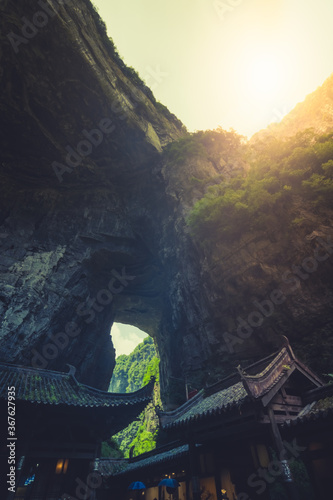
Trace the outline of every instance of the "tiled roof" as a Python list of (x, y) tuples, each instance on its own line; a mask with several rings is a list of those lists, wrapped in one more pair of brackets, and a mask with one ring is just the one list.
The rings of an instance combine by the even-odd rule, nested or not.
[(94, 470), (98, 471), (102, 476), (107, 477), (118, 474), (125, 469), (128, 465), (128, 459), (115, 459), (101, 458), (96, 460), (94, 464), (95, 468)]
[(211, 386), (201, 390), (198, 394), (174, 411), (166, 412), (160, 412), (160, 419), (163, 429), (177, 427), (209, 417), (222, 414), (240, 406), (247, 401), (259, 401), (266, 406), (280, 387), (292, 374), (295, 370), (299, 371), (316, 386), (322, 386), (323, 382), (305, 366), (296, 359), (288, 342), (280, 351), (244, 369), (238, 368), (238, 372)]
[(109, 407), (128, 406), (150, 400), (152, 395), (153, 383), (151, 382), (143, 388), (133, 393), (125, 394), (120, 394), (110, 393), (96, 389), (80, 383), (72, 375), (55, 371), (36, 369), (0, 363), (0, 399), (7, 399), (7, 387), (15, 386), (15, 395), (16, 401), (24, 401), (49, 405), (66, 405), (84, 407)]
[(155, 465), (169, 462), (175, 459), (188, 454), (189, 448), (188, 444), (164, 451), (158, 452), (158, 449), (143, 455), (143, 458), (140, 457), (136, 462), (130, 462), (127, 460), (99, 459), (96, 463), (96, 468), (101, 475), (106, 476), (118, 475), (128, 473), (147, 467), (151, 467)]
[(323, 399), (319, 400), (320, 401), (315, 402), (312, 412), (322, 411), (329, 410), (333, 409), (333, 396)]
[(172, 460), (179, 457), (187, 454), (189, 450), (188, 445), (185, 445), (166, 451), (159, 453), (143, 458), (136, 462), (130, 463), (128, 465), (122, 472), (130, 472), (140, 468), (147, 467), (160, 463), (164, 463)]
[(199, 417), (217, 414), (236, 406), (240, 406), (248, 397), (247, 393), (242, 382), (239, 382), (231, 386), (206, 397), (204, 391), (201, 391), (187, 403), (174, 412), (170, 412), (164, 416), (166, 416), (163, 427), (179, 426), (183, 423), (193, 420)]
[(242, 377), (247, 386), (248, 389), (253, 397), (257, 399), (261, 397), (268, 392), (286, 375), (290, 372), (295, 369), (295, 364), (291, 354), (287, 348), (283, 347), (279, 353), (274, 358), (263, 370), (258, 373), (250, 375), (244, 371)]
[(323, 420), (327, 418), (333, 419), (333, 395), (324, 399), (321, 399), (317, 401), (314, 401), (303, 408), (296, 418), (288, 420), (282, 425), (286, 428), (292, 427), (304, 424), (312, 421)]
[[(324, 383), (318, 376), (296, 358), (289, 344), (281, 349), (274, 357), (274, 358), (263, 370), (258, 373), (248, 373), (248, 369), (242, 372), (242, 378), (247, 387), (248, 391), (255, 399), (262, 398), (274, 388), (274, 387), (279, 385), (280, 381), (284, 382), (296, 369), (305, 375), (316, 386), (322, 386)], [(253, 371), (253, 365), (250, 371)]]

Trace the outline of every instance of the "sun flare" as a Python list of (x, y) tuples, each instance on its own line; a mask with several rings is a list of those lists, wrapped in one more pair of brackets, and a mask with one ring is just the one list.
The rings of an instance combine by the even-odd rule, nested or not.
[(240, 61), (240, 65), (243, 70), (244, 86), (249, 98), (255, 99), (259, 102), (271, 102), (277, 99), (283, 99), (283, 95), (286, 94), (288, 87), (292, 82), (295, 77), (295, 67), (291, 62), (294, 58), (290, 57), (291, 48), (288, 53), (285, 49), (281, 51), (281, 47), (268, 45), (264, 48), (255, 44), (251, 47), (249, 46), (243, 53)]
[(259, 98), (271, 98), (276, 96), (280, 90), (283, 70), (275, 59), (270, 56), (264, 55), (265, 56), (256, 55), (253, 59), (249, 61), (246, 70), (246, 82), (250, 94)]
[(238, 46), (234, 49), (233, 58), (230, 62), (231, 71), (226, 74), (223, 65), (218, 76), (218, 84), (235, 102), (233, 113), (237, 116), (238, 122), (242, 124), (242, 129), (259, 130), (262, 124), (266, 123), (279, 122), (298, 101), (291, 98), (301, 73), (307, 78), (305, 72), (301, 68), (297, 51), (297, 47), (289, 45), (286, 41), (267, 40), (265, 45), (261, 39), (254, 38), (247, 40), (247, 44), (239, 42)]

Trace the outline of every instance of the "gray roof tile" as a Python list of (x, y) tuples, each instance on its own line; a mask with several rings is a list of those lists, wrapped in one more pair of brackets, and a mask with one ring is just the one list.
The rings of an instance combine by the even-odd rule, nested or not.
[(129, 462), (129, 460), (101, 459), (97, 460), (97, 469), (100, 474), (104, 476), (109, 476), (123, 474), (133, 472), (139, 469), (153, 466), (161, 463), (166, 463), (187, 454), (189, 449), (188, 445), (184, 445), (165, 451), (158, 452), (158, 449), (148, 453), (147, 456), (143, 455), (138, 461)]
[(7, 399), (7, 388), (11, 386), (15, 386), (15, 392), (16, 400), (27, 401), (33, 403), (39, 403), (51, 405), (59, 405), (63, 404), (72, 406), (87, 407), (114, 407), (128, 405), (134, 405), (151, 399), (153, 386), (152, 382), (140, 390), (133, 393), (123, 394), (108, 393), (80, 383), (71, 375), (64, 373), (48, 370), (42, 370), (0, 363), (0, 398)]
[[(180, 423), (189, 421), (199, 416), (209, 415), (210, 413), (229, 408), (232, 406), (240, 405), (244, 402), (248, 395), (242, 382), (239, 382), (229, 387), (221, 390), (211, 395), (205, 397), (204, 391), (200, 391), (197, 396), (194, 397), (191, 405), (185, 407), (183, 411), (170, 422), (170, 425), (179, 425)], [(169, 425), (167, 421), (165, 427)]]

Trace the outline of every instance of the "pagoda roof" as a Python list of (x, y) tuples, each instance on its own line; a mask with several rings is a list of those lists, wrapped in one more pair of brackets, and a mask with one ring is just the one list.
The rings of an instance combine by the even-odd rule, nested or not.
[(168, 451), (158, 449), (158, 448), (144, 455), (137, 457), (137, 460), (130, 463), (128, 463), (127, 467), (122, 470), (121, 473), (128, 473), (142, 468), (151, 467), (155, 465), (161, 464), (165, 464), (179, 458), (180, 457), (188, 455), (189, 451), (189, 445), (183, 445), (167, 450)]
[(72, 372), (67, 373), (8, 364), (4, 363), (0, 363), (0, 399), (7, 399), (8, 393), (8, 387), (15, 386), (15, 400), (52, 406), (59, 405), (65, 405), (73, 407), (102, 408), (131, 406), (151, 401), (154, 382), (153, 380), (144, 387), (136, 392), (123, 394), (121, 393), (111, 393), (94, 388), (78, 382)]
[(210, 416), (217, 415), (229, 410), (234, 407), (242, 405), (249, 397), (241, 381), (229, 387), (221, 390), (211, 395), (207, 395), (205, 389), (203, 389), (195, 396), (179, 408), (171, 412), (161, 412), (160, 416), (162, 427), (177, 427), (183, 424)]
[(328, 384), (324, 386), (308, 392), (305, 397), (308, 401), (308, 403), (294, 419), (288, 419), (282, 426), (283, 429), (293, 428), (297, 426), (299, 428), (313, 422), (324, 421), (333, 421), (333, 384)]
[(240, 411), (242, 406), (250, 402), (260, 402), (263, 406), (267, 406), (274, 396), (293, 373), (298, 370), (314, 387), (320, 387), (324, 385), (322, 380), (296, 358), (286, 338), (286, 344), (280, 351), (243, 369), (239, 367), (236, 373), (212, 385), (201, 390), (192, 398), (174, 411), (166, 412), (160, 412), (159, 416), (162, 428), (167, 429), (176, 428), (219, 415), (224, 415), (233, 410)]
[(189, 444), (178, 446), (175, 443), (172, 448), (170, 445), (155, 449), (131, 459), (117, 459), (101, 458), (95, 461), (94, 466), (95, 464), (96, 469), (101, 475), (106, 477), (117, 476), (134, 472), (141, 469), (150, 469), (155, 466), (163, 466), (169, 463), (172, 463), (180, 458), (187, 457), (189, 453)]

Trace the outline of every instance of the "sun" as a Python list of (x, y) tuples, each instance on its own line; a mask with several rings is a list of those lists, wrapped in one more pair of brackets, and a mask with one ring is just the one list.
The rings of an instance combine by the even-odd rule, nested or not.
[(244, 68), (245, 86), (249, 96), (258, 100), (271, 100), (277, 97), (282, 92), (284, 78), (286, 73), (286, 68), (284, 68), (279, 59), (274, 53), (255, 53), (245, 61)]
[(252, 91), (261, 95), (267, 95), (271, 96), (277, 93), (280, 87), (281, 75), (278, 66), (277, 62), (270, 57), (258, 57), (252, 62), (248, 72), (248, 81)]
[[(249, 36), (239, 41), (238, 45), (234, 47), (229, 57), (220, 68), (217, 79), (217, 84), (222, 91), (223, 95), (228, 94), (233, 105), (232, 111), (236, 130), (246, 130), (245, 134), (249, 136), (273, 122), (280, 121), (285, 114), (297, 103), (290, 97), (297, 87), (295, 82), (299, 81), (301, 71), (300, 64), (296, 48), (282, 39), (274, 40), (257, 38)], [(223, 126), (224, 115), (221, 115), (221, 121)], [(229, 71), (225, 72), (228, 66)]]

